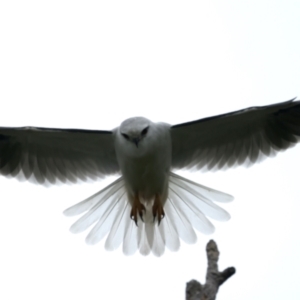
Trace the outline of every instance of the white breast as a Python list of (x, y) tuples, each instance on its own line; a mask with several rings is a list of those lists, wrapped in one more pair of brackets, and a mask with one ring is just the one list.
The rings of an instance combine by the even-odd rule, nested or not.
[(171, 162), (171, 148), (170, 125), (163, 123), (151, 123), (147, 135), (141, 141), (137, 147), (135, 144), (123, 138), (118, 128), (115, 133), (116, 137), (115, 144), (118, 161), (120, 165), (121, 171), (125, 181), (128, 193), (132, 196), (137, 193), (146, 200), (151, 200), (158, 192), (165, 200), (167, 196), (169, 174)]

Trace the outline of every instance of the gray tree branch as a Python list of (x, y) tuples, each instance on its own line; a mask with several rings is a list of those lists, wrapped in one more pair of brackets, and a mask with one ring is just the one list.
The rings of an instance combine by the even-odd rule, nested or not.
[(199, 281), (193, 280), (189, 281), (186, 286), (186, 300), (215, 300), (219, 287), (229, 278), (233, 275), (236, 271), (234, 267), (230, 267), (221, 272), (218, 269), (218, 261), (220, 253), (217, 247), (217, 244), (212, 240), (210, 240), (207, 245), (206, 248), (208, 263), (207, 271), (206, 276), (206, 282), (203, 286)]

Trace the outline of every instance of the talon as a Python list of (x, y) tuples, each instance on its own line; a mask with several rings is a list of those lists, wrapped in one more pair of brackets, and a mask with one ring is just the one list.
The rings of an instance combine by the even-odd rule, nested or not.
[(143, 222), (144, 222), (143, 218), (143, 214), (146, 210), (145, 206), (140, 202), (138, 196), (135, 196), (130, 215), (130, 217), (135, 223), (137, 227), (138, 225), (138, 214)]
[(160, 225), (161, 220), (165, 217), (164, 210), (160, 216), (160, 218), (158, 218), (158, 225)]
[(165, 216), (165, 215), (162, 204), (161, 203), (160, 198), (157, 194), (155, 197), (154, 203), (152, 209), (153, 219), (153, 223), (155, 220), (157, 216), (158, 224), (159, 226), (161, 221)]
[(143, 211), (145, 211), (145, 207), (140, 213), (139, 211), (139, 215), (142, 221), (143, 222), (144, 222), (143, 217)]
[(137, 218), (132, 214), (132, 211), (130, 217), (135, 223), (137, 227), (138, 226), (137, 222)]

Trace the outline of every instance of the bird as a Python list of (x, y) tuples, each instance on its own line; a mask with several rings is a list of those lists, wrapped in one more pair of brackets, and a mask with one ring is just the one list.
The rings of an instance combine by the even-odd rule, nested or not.
[(266, 106), (253, 107), (181, 124), (155, 123), (143, 117), (133, 117), (122, 122), (120, 126), (110, 131), (29, 127), (0, 127), (0, 175), (11, 177), (44, 185), (48, 185), (96, 180), (111, 175), (119, 175), (116, 180), (95, 194), (65, 210), (65, 216), (81, 216), (69, 229), (74, 233), (82, 232), (92, 227), (86, 238), (88, 244), (96, 244), (106, 237), (105, 246), (106, 250), (115, 250), (121, 246), (124, 254), (131, 255), (138, 251), (144, 256), (152, 253), (156, 256), (163, 255), (166, 248), (172, 251), (178, 251), (181, 241), (190, 244), (195, 243), (197, 239), (196, 230), (208, 235), (214, 231), (214, 226), (211, 220), (226, 221), (230, 219), (230, 214), (217, 204), (233, 201), (233, 196), (189, 180), (176, 174), (176, 170), (187, 169), (210, 171), (230, 168), (242, 165), (252, 165), (296, 145), (300, 139), (300, 101), (295, 99)]

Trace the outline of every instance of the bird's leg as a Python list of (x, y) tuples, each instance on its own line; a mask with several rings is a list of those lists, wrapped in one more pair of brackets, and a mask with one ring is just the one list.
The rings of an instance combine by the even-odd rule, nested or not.
[(163, 206), (161, 202), (160, 196), (157, 194), (156, 193), (152, 209), (153, 217), (153, 222), (157, 216), (158, 224), (159, 225), (161, 221), (165, 216), (164, 209), (163, 211)]
[(143, 212), (147, 211), (146, 210), (144, 205), (140, 202), (138, 194), (135, 194), (134, 199), (132, 206), (130, 217), (135, 223), (137, 227), (138, 216), (138, 214), (143, 222)]

